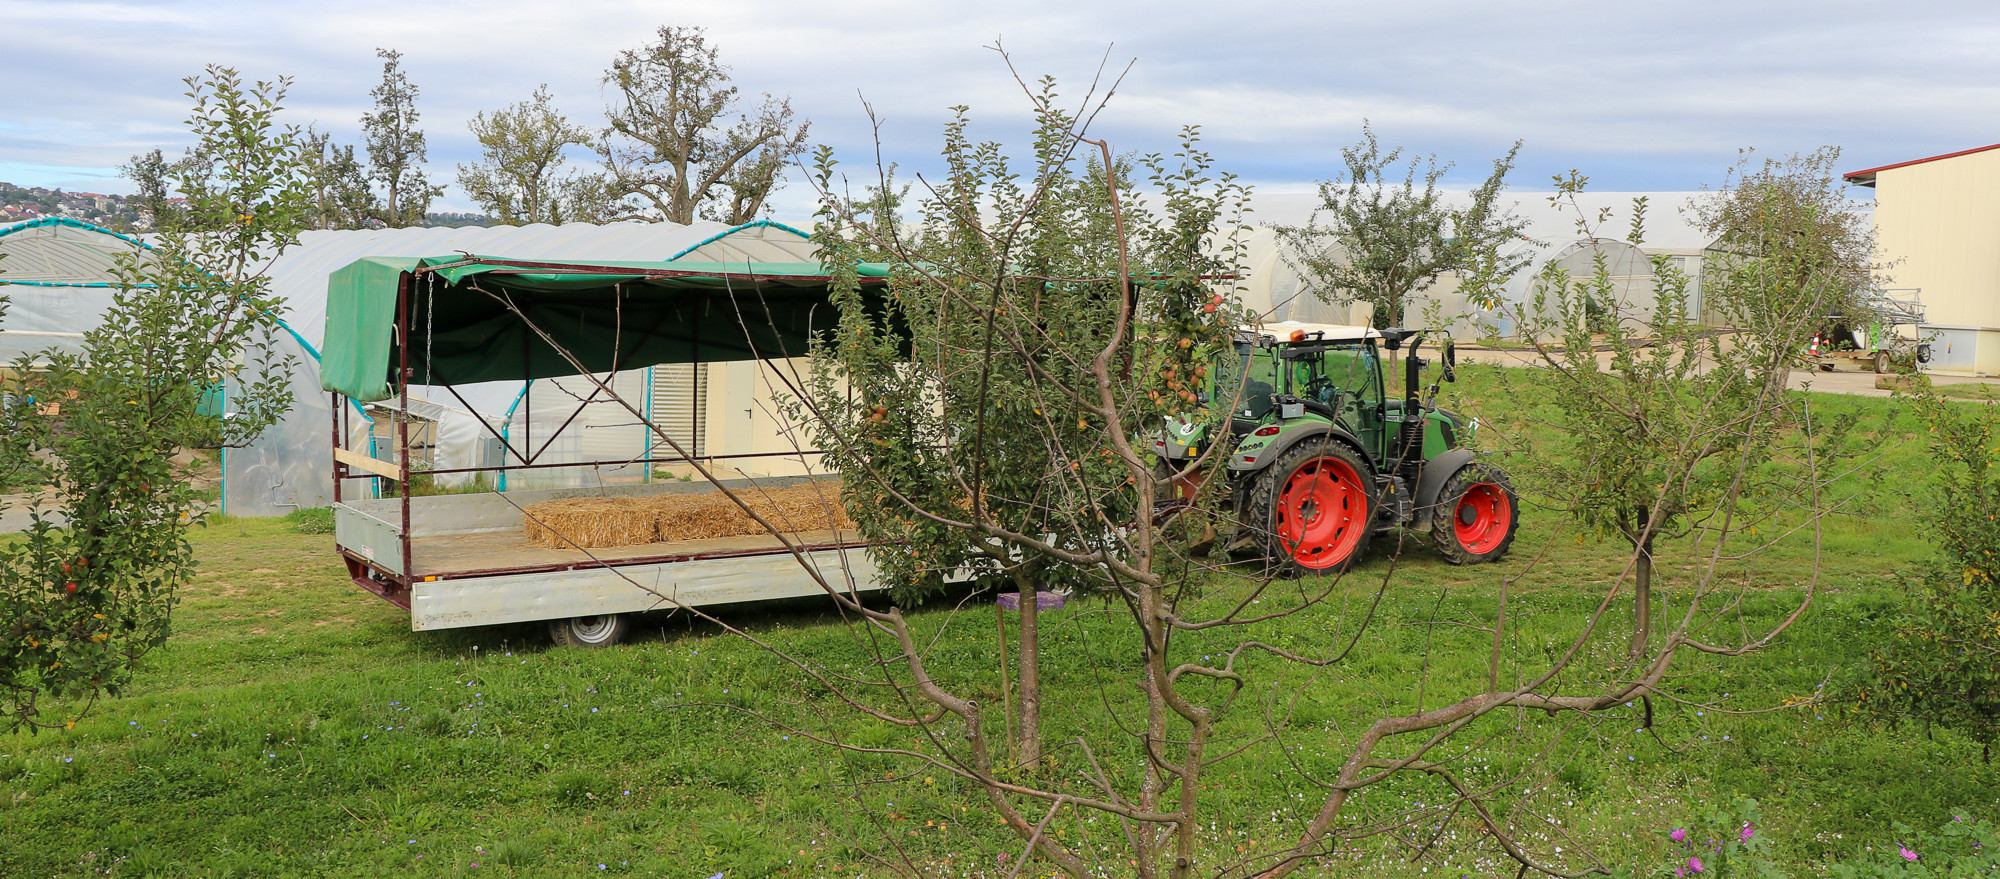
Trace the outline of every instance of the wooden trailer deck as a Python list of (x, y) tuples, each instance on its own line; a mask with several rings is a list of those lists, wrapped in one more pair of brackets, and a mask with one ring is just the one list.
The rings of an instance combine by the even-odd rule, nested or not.
[[(521, 531), (422, 536), (411, 539), (412, 576), (446, 578), (531, 569), (563, 570), (605, 562), (616, 564), (689, 560), (786, 553), (785, 547), (775, 536), (757, 535), (669, 541), (588, 549), (550, 548), (530, 543)], [(796, 546), (812, 550), (862, 546), (858, 534), (821, 531), (788, 534)]]

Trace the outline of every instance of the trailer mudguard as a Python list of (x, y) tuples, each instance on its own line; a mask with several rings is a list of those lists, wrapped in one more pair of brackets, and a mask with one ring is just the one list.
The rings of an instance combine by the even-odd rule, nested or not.
[(1414, 500), (1412, 525), (1419, 530), (1428, 530), (1432, 518), (1432, 510), (1438, 502), (1441, 491), (1450, 478), (1477, 457), (1471, 449), (1457, 448), (1445, 452), (1425, 462), (1422, 467)]

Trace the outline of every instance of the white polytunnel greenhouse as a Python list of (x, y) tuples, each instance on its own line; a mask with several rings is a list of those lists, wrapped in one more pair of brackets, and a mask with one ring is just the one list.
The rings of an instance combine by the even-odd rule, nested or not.
[[(1588, 192), (1577, 194), (1573, 204), (1552, 204), (1544, 194), (1516, 193), (1509, 209), (1525, 223), (1524, 238), (1503, 249), (1502, 256), (1526, 261), (1502, 291), (1503, 298), (1522, 306), (1530, 301), (1539, 271), (1553, 263), (1576, 277), (1592, 272), (1598, 253), (1606, 255), (1615, 293), (1628, 313), (1645, 320), (1651, 313), (1653, 289), (1652, 257), (1662, 255), (1690, 275), (1689, 310), (1705, 319), (1700, 287), (1702, 260), (1710, 242), (1687, 207), (1703, 192)], [(1359, 325), (1369, 323), (1371, 309), (1364, 305), (1330, 305), (1297, 270), (1298, 255), (1287, 251), (1274, 228), (1265, 225), (1249, 230), (1241, 240), (1244, 277), (1236, 283), (1244, 303), (1269, 323), (1289, 321)], [(1438, 316), (1459, 339), (1476, 339), (1494, 331), (1506, 338), (1517, 331), (1506, 315), (1478, 307), (1458, 292), (1459, 280), (1447, 272), (1422, 298), (1436, 301)], [(1304, 225), (1319, 197), (1296, 194), (1258, 196), (1256, 216), (1282, 225)], [(1638, 248), (1620, 239), (1630, 230), (1634, 198), (1647, 198), (1642, 244)], [(1611, 218), (1585, 234), (1576, 226), (1579, 213), (1595, 221), (1607, 209)], [(1421, 301), (1407, 323), (1423, 322)], [(1462, 199), (1462, 193), (1450, 193), (1449, 199)]]
[[(742, 225), (641, 223), (311, 231), (267, 267), (272, 293), (285, 303), (284, 328), (272, 350), (253, 352), (250, 359), (287, 358), (294, 363), (292, 410), (250, 447), (223, 450), (222, 510), (232, 515), (261, 516), (326, 505), (331, 499), (332, 417), (318, 371), (330, 272), (365, 256), (428, 256), (443, 253), (502, 253), (525, 259), (692, 261), (729, 264), (815, 261), (807, 234), (780, 223), (760, 221)], [(356, 412), (355, 429), (387, 439), (399, 417), (410, 423), (418, 469), (450, 469), (497, 462), (500, 446), (482, 419), (505, 435), (558, 436), (555, 446), (541, 449), (537, 461), (552, 462), (654, 457), (653, 437), (614, 402), (591, 398), (591, 379), (576, 377), (530, 383), (498, 383), (454, 389), (426, 388), (411, 400), (408, 413), (380, 404)], [(53, 350), (78, 353), (84, 332), (98, 326), (118, 287), (117, 260), (122, 255), (146, 259), (150, 252), (143, 240), (63, 217), (0, 226), (0, 293), (10, 301), (0, 325), (0, 362)], [(805, 460), (773, 454), (793, 448), (771, 389), (782, 362), (658, 366), (604, 378), (697, 455), (714, 442), (766, 454), (725, 468), (749, 475), (786, 475), (807, 469)], [(504, 488), (547, 488), (647, 480), (686, 469), (633, 467), (547, 468), (512, 474)], [(385, 455), (392, 445), (383, 441), (373, 447)]]
[[(285, 327), (271, 350), (251, 355), (288, 357), (294, 362), (292, 411), (252, 446), (223, 450), (222, 510), (232, 515), (263, 516), (328, 505), (332, 498), (333, 414), (318, 371), (330, 273), (365, 257), (426, 257), (452, 253), (503, 254), (512, 259), (685, 261), (728, 264), (816, 262), (808, 235), (781, 223), (761, 221), (740, 226), (621, 223), (307, 232), (268, 268), (273, 293), (286, 303)], [(537, 463), (658, 459), (660, 442), (623, 408), (596, 391), (590, 376), (414, 389), (407, 413), (390, 404), (371, 404), (350, 414), (347, 446), (390, 458), (398, 419), (411, 429), (413, 470), (445, 470), (509, 464), (501, 437), (531, 441)], [(781, 360), (662, 365), (601, 377), (697, 459), (728, 449), (733, 459), (713, 463), (722, 476), (789, 476), (818, 466), (784, 416), (777, 373), (802, 367)], [(0, 359), (51, 349), (72, 350), (98, 321), (117, 287), (116, 260), (121, 253), (146, 257), (144, 241), (62, 217), (0, 227), (0, 292), (12, 301), (0, 325)], [(1695, 193), (1651, 193), (1644, 246), (1579, 235), (1571, 216), (1531, 193), (1520, 196), (1513, 207), (1528, 223), (1527, 236), (1513, 248), (1530, 263), (1507, 287), (1506, 298), (1526, 303), (1537, 271), (1552, 260), (1575, 273), (1587, 272), (1600, 252), (1607, 258), (1622, 298), (1635, 305), (1651, 301), (1650, 257), (1663, 254), (1692, 275), (1692, 306), (1699, 310), (1701, 257), (1708, 243), (1682, 208)], [(1265, 322), (1367, 323), (1368, 307), (1328, 305), (1301, 277), (1270, 227), (1259, 227), (1243, 238), (1245, 275), (1234, 286)], [(522, 489), (607, 485), (686, 477), (688, 467), (659, 463), (510, 469), (493, 488)], [(1457, 280), (1447, 275), (1430, 291), (1453, 335), (1476, 339), (1497, 324), (1501, 336), (1513, 328), (1456, 295)], [(1606, 236), (1628, 229), (1632, 193), (1593, 193), (1578, 205), (1593, 216), (1603, 206), (1615, 211)], [(1276, 202), (1262, 216), (1299, 223), (1307, 213)], [(439, 474), (444, 489), (468, 474)]]
[[(250, 447), (224, 450), (222, 510), (232, 515), (265, 516), (327, 505), (332, 501), (332, 411), (317, 368), (326, 320), (327, 280), (333, 271), (365, 257), (420, 257), (459, 252), (532, 260), (675, 260), (729, 264), (815, 261), (808, 235), (781, 223), (760, 221), (734, 227), (717, 224), (620, 223), (310, 232), (269, 267), (273, 293), (285, 301), (291, 336), (279, 338), (277, 354), (295, 361), (293, 409)], [(534, 442), (537, 463), (658, 458), (654, 436), (622, 406), (596, 391), (590, 377), (414, 388), (407, 414), (389, 401), (355, 409), (347, 448), (368, 449), (387, 460), (396, 444), (389, 442), (399, 418), (408, 422), (413, 470), (444, 470), (505, 464), (505, 447), (496, 435)], [(712, 444), (773, 454), (791, 449), (768, 371), (787, 368), (786, 363), (746, 363), (655, 366), (599, 377), (698, 457)], [(683, 475), (685, 468), (634, 465), (551, 467), (508, 472), (494, 488), (516, 489), (625, 484)], [(749, 475), (789, 475), (810, 466), (800, 458), (772, 454), (727, 468)], [(442, 488), (463, 485), (471, 475), (437, 476)]]
[(119, 256), (144, 258), (149, 253), (140, 240), (68, 218), (44, 218), (0, 227), (0, 293), (9, 299), (4, 318), (0, 318), (0, 363), (11, 365), (24, 355), (35, 355), (52, 350), (78, 354), (83, 332), (98, 325), (118, 286), (116, 272)]

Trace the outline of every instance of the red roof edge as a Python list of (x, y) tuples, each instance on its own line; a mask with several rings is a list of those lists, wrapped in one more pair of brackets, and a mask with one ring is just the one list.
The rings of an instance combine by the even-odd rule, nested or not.
[(1871, 187), (1878, 172), (1967, 155), (1996, 149), (2000, 149), (2000, 144), (1993, 144), (1930, 157), (1916, 159), (1843, 174), (1843, 178), (1850, 182)]

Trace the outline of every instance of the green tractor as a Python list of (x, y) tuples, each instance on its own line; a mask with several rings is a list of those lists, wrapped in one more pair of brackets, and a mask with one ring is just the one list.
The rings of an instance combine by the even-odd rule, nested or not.
[[(1186, 493), (1214, 472), (1226, 477), (1226, 502), (1238, 521), (1227, 548), (1232, 552), (1260, 552), (1298, 574), (1339, 573), (1361, 559), (1373, 535), (1399, 526), (1424, 533), (1451, 564), (1475, 564), (1497, 560), (1509, 550), (1519, 522), (1519, 503), (1505, 473), (1463, 446), (1478, 424), (1434, 406), (1438, 384), (1421, 394), (1420, 376), (1427, 363), (1416, 354), (1426, 330), (1294, 324), (1275, 327), (1287, 337), (1240, 332), (1233, 351), (1210, 366), (1205, 415), (1168, 421), (1154, 449)], [(1385, 396), (1382, 349), (1404, 352), (1405, 388), (1401, 399)], [(1440, 381), (1454, 381), (1454, 351), (1449, 340), (1443, 346)]]

